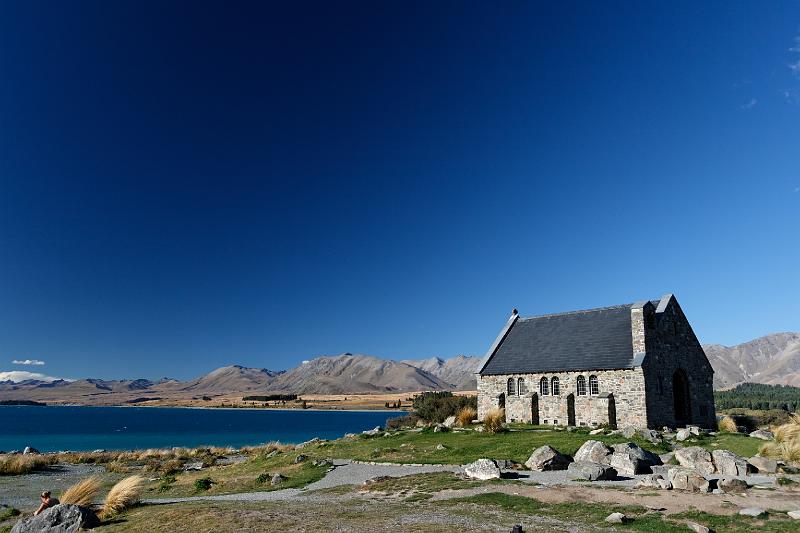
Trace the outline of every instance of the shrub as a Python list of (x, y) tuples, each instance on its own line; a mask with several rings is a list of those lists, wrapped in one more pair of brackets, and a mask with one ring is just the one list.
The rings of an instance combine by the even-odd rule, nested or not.
[(457, 424), (461, 427), (468, 427), (477, 416), (477, 410), (470, 406), (466, 406), (461, 409), (456, 416), (457, 420)]
[(259, 484), (263, 484), (268, 482), (272, 479), (271, 478), (270, 474), (266, 473), (261, 473), (256, 479), (256, 483)]
[(3, 521), (19, 515), (20, 511), (15, 508), (11, 507), (4, 507), (0, 509), (0, 521)]
[(731, 416), (725, 415), (718, 423), (718, 430), (721, 431), (733, 433), (738, 433), (738, 428), (736, 422)]
[(158, 492), (165, 492), (170, 489), (172, 484), (176, 482), (176, 476), (164, 476), (159, 483)]
[(59, 500), (63, 504), (72, 504), (87, 507), (91, 505), (96, 499), (102, 487), (102, 481), (97, 477), (90, 477), (79, 482), (71, 486), (64, 492)]
[(410, 414), (404, 416), (396, 417), (388, 419), (387, 420), (385, 425), (387, 429), (393, 430), (398, 429), (405, 427), (411, 427), (415, 426), (417, 422), (420, 418), (414, 414)]
[(459, 411), (465, 407), (470, 407), (477, 409), (477, 396), (455, 396), (449, 392), (445, 391), (443, 392), (426, 392), (414, 397), (412, 404), (415, 414), (427, 422), (440, 423), (450, 416), (456, 415)]
[(102, 509), (99, 516), (103, 519), (114, 515), (133, 505), (139, 501), (145, 482), (145, 478), (135, 475), (123, 479), (114, 485), (106, 497)]
[(205, 477), (207, 478), (201, 478), (194, 481), (194, 487), (196, 491), (205, 491), (210, 489), (214, 483), (211, 478)]
[(484, 430), (490, 433), (498, 433), (504, 430), (503, 425), (505, 418), (505, 409), (492, 409), (485, 414), (484, 421)]

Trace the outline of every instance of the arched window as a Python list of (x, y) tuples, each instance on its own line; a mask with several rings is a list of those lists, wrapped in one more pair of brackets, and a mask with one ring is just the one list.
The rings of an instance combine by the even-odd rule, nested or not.
[(559, 378), (554, 376), (551, 380), (551, 390), (553, 395), (559, 395), (560, 393), (560, 385)]
[(599, 389), (598, 380), (596, 376), (593, 375), (589, 377), (589, 391), (590, 395), (598, 395), (599, 393)]
[(549, 395), (549, 383), (546, 377), (542, 377), (540, 381), (540, 394), (543, 395)]
[(587, 391), (586, 386), (586, 381), (585, 377), (581, 375), (577, 377), (576, 382), (576, 391), (578, 396), (582, 396), (586, 395)]
[(515, 381), (513, 378), (509, 378), (507, 382), (507, 396), (511, 396), (515, 395)]
[(521, 396), (526, 393), (525, 383), (524, 379), (520, 377), (517, 381), (517, 394)]

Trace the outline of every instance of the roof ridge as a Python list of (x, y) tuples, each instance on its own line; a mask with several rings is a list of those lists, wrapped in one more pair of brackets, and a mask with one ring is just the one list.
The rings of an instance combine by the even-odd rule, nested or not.
[(629, 303), (627, 304), (620, 304), (609, 306), (586, 309), (539, 315), (528, 317), (520, 317), (519, 320), (526, 321), (535, 319), (555, 317), (576, 314), (607, 310), (615, 309), (628, 308), (632, 307), (634, 303)]

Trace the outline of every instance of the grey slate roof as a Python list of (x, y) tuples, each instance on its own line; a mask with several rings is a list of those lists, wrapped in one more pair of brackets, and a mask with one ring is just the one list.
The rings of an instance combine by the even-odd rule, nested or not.
[(616, 369), (630, 368), (641, 363), (641, 358), (635, 360), (632, 345), (631, 320), (631, 308), (636, 304), (625, 304), (610, 307), (517, 319), (481, 370), (480, 375)]

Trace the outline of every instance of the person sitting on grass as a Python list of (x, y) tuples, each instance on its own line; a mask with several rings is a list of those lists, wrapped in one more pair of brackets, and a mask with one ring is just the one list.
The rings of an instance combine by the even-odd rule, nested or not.
[(43, 512), (43, 511), (60, 503), (58, 499), (54, 497), (51, 497), (51, 491), (45, 491), (40, 494), (41, 504), (34, 514), (34, 516), (39, 514)]

